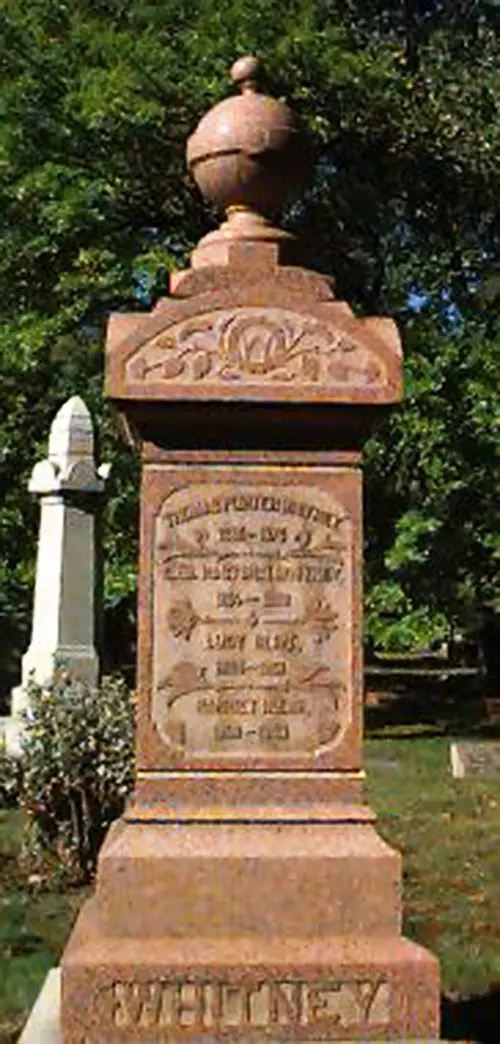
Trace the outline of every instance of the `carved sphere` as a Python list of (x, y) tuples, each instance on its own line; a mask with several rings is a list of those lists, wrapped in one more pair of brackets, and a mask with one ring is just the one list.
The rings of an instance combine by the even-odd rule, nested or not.
[(260, 71), (260, 63), (258, 57), (247, 55), (235, 61), (230, 70), (230, 77), (232, 82), (235, 86), (249, 84), (251, 89), (253, 84), (254, 90)]
[(203, 195), (220, 209), (236, 206), (247, 207), (265, 215), (272, 214), (300, 190), (309, 167), (309, 152), (307, 140), (294, 114), (286, 104), (257, 91), (258, 59), (247, 55), (235, 62), (231, 70), (231, 80), (240, 87), (242, 92), (219, 103), (203, 117), (187, 143), (187, 165)]

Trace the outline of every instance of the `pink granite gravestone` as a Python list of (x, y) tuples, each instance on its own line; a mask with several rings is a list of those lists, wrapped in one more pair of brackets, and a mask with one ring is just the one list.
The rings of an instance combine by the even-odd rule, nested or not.
[(363, 442), (402, 393), (399, 333), (390, 319), (356, 319), (347, 303), (336, 299), (332, 280), (300, 266), (300, 244), (272, 224), (273, 211), (302, 183), (307, 147), (290, 109), (257, 91), (255, 59), (243, 59), (232, 70), (243, 94), (220, 103), (203, 119), (188, 145), (189, 166), (206, 195), (227, 211), (227, 222), (195, 248), (190, 269), (172, 278), (171, 293), (148, 314), (113, 315), (108, 329), (106, 389), (137, 436), (142, 456), (138, 693), (137, 780), (131, 806), (110, 832), (101, 853), (95, 895), (84, 907), (63, 959), (62, 1022), (64, 1044), (321, 1041), (432, 1038), (439, 1035), (439, 976), (436, 958), (401, 936), (401, 858), (378, 835), (365, 797), (362, 752), (362, 480), (360, 467)]

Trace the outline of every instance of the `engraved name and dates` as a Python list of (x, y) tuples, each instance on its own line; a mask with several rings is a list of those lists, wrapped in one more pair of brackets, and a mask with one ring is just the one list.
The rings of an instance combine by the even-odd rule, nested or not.
[[(391, 987), (388, 981), (380, 978), (318, 981), (281, 981), (240, 983), (216, 981), (169, 981), (157, 980), (141, 982), (119, 981), (102, 991), (97, 1000), (99, 1019), (117, 1030), (152, 1030), (178, 1031), (189, 1036), (191, 1032), (210, 1031), (217, 1033), (265, 1029), (267, 1038), (286, 1029), (294, 1031), (296, 1037), (306, 1039), (315, 1034), (331, 1039), (342, 1037), (346, 1032), (367, 1033), (381, 1032), (389, 1026), (391, 1014)], [(171, 1039), (160, 1035), (157, 1040)]]
[(215, 485), (200, 484), (169, 494), (156, 521), (154, 561), (155, 619), (153, 717), (162, 739), (172, 747), (200, 755), (224, 755), (311, 752), (336, 743), (349, 716), (352, 595), (352, 523), (344, 508), (323, 489), (297, 486), (223, 483)]

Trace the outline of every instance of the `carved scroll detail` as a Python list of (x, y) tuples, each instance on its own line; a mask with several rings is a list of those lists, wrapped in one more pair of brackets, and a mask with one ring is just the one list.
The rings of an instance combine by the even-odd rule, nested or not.
[(171, 326), (144, 345), (130, 358), (126, 366), (126, 380), (143, 383), (171, 382), (186, 383), (215, 380), (230, 383), (275, 383), (279, 382), (348, 387), (379, 387), (385, 385), (387, 378), (384, 364), (375, 352), (340, 328), (294, 312), (276, 308), (247, 308), (223, 310), (185, 319)]

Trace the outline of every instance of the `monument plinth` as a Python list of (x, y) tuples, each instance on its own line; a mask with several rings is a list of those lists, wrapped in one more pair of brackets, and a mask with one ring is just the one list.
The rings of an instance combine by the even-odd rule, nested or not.
[(107, 389), (141, 443), (142, 465), (139, 597), (137, 783), (129, 809), (108, 835), (100, 857), (95, 896), (83, 909), (63, 960), (62, 1024), (65, 1044), (200, 1042), (315, 1041), (427, 1038), (438, 1036), (438, 965), (427, 951), (401, 937), (400, 856), (378, 837), (365, 795), (362, 762), (362, 576), (361, 453), (363, 443), (385, 411), (401, 398), (401, 350), (395, 325), (388, 319), (356, 319), (347, 304), (336, 300), (332, 280), (301, 267), (298, 243), (271, 224), (282, 177), (288, 192), (298, 187), (307, 150), (289, 109), (257, 92), (255, 60), (244, 59), (234, 69), (244, 93), (209, 112), (188, 144), (190, 164), (207, 195), (229, 211), (227, 222), (195, 248), (190, 269), (172, 279), (171, 293), (149, 315), (113, 315), (108, 332)]

